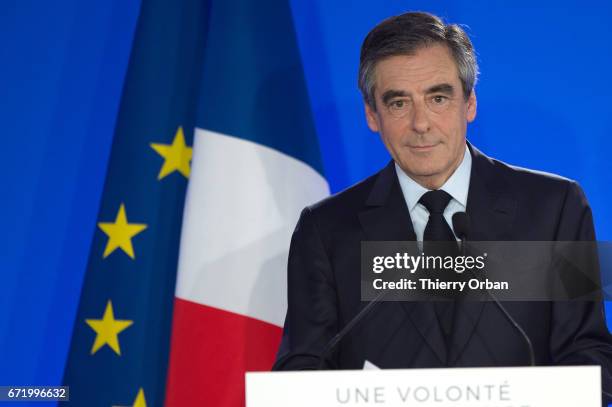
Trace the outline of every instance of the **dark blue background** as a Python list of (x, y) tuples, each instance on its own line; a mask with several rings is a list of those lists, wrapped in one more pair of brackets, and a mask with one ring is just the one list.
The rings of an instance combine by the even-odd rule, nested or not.
[[(30, 385), (60, 383), (89, 249), (93, 235), (116, 116), (140, 1), (81, 2), (77, 0), (52, 2), (4, 0), (0, 14), (0, 130), (2, 144), (0, 261), (2, 274), (0, 289), (0, 384)], [(432, 11), (452, 21), (467, 24), (478, 53), (482, 73), (477, 87), (478, 116), (468, 130), (468, 138), (486, 153), (510, 163), (557, 173), (580, 181), (592, 204), (599, 240), (612, 240), (612, 165), (608, 157), (612, 149), (612, 113), (610, 73), (612, 69), (612, 5), (607, 2), (534, 1), (357, 1), (291, 0), (291, 4), (323, 158), (323, 166), (333, 191), (338, 191), (381, 168), (389, 158), (377, 135), (367, 130), (356, 79), (360, 43), (367, 32), (381, 19), (410, 9)], [(290, 103), (293, 95), (288, 94), (277, 103)]]

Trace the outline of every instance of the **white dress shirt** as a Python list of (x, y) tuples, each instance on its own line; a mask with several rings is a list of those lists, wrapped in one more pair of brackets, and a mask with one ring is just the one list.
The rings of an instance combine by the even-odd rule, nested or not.
[[(444, 211), (443, 216), (453, 232), (452, 217), (456, 212), (463, 212), (466, 210), (472, 164), (472, 160), (469, 150), (466, 145), (463, 158), (459, 166), (447, 181), (442, 185), (440, 189), (448, 193), (452, 198)], [(415, 233), (418, 241), (422, 242), (425, 227), (429, 218), (429, 213), (425, 206), (418, 202), (422, 196), (429, 190), (419, 184), (411, 178), (395, 163), (395, 168), (403, 195), (409, 211)]]

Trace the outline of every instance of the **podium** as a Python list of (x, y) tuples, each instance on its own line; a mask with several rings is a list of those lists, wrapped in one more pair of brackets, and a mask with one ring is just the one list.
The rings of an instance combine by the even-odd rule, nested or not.
[(564, 366), (560, 367), (514, 367), (431, 369), (373, 370), (304, 371), (296, 372), (254, 372), (246, 374), (246, 407), (368, 407), (372, 406), (381, 407), (429, 406), (445, 407), (601, 407), (601, 368), (597, 366)]

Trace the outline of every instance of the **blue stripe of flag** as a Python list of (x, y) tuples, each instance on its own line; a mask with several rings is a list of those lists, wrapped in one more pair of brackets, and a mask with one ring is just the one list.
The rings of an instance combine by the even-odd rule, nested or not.
[(303, 161), (323, 175), (323, 167), (307, 92), (306, 84), (288, 0), (276, 0), (258, 1), (246, 0), (224, 1), (212, 1), (201, 91), (201, 98), (197, 118), (198, 127), (249, 140), (272, 148)]

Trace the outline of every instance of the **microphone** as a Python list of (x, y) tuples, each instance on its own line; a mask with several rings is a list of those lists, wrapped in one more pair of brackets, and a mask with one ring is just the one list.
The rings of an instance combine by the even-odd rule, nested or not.
[(383, 290), (372, 300), (356, 315), (345, 325), (343, 329), (330, 340), (319, 358), (319, 363), (318, 370), (323, 370), (325, 362), (341, 341), (358, 323), (380, 303), (387, 294), (389, 290)]
[(456, 235), (463, 243), (466, 239), (468, 234), (470, 225), (470, 221), (467, 213), (463, 212), (458, 212), (453, 215), (452, 219), (453, 229)]
[[(520, 325), (509, 313), (506, 309), (491, 291), (485, 288), (485, 290), (489, 296), (500, 310), (513, 327), (517, 330), (524, 340), (528, 350), (530, 366), (535, 366), (535, 356), (532, 343), (529, 337)], [(452, 218), (453, 228), (457, 236), (461, 241), (461, 249), (462, 255), (465, 255), (466, 249), (467, 238), (470, 228), (470, 219), (466, 212), (456, 212)]]
[(470, 225), (469, 220), (467, 213), (463, 212), (456, 212), (452, 218), (452, 223), (454, 232), (461, 242), (461, 255), (465, 257), (466, 251), (466, 240), (469, 230)]

